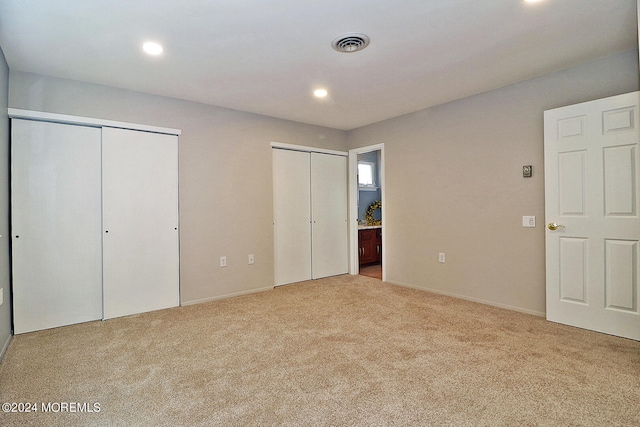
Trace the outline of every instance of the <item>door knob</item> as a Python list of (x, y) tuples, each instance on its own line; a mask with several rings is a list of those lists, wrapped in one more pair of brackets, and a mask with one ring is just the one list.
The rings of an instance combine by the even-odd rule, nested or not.
[(552, 222), (548, 224), (548, 229), (553, 231), (565, 226), (558, 224), (554, 222)]

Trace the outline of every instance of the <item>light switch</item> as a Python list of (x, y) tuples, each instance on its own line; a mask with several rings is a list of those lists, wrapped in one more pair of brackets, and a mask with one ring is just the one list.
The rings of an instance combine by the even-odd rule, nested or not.
[(535, 228), (536, 224), (535, 223), (535, 216), (523, 216), (522, 219), (522, 226), (528, 228)]

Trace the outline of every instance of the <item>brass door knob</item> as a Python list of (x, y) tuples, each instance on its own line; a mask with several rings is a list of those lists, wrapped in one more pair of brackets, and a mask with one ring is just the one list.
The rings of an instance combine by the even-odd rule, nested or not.
[(553, 231), (565, 226), (558, 224), (554, 222), (552, 222), (548, 224), (548, 229)]

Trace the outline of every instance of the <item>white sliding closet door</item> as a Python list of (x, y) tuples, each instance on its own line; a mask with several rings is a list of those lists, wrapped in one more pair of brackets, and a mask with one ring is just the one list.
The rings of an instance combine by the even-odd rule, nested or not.
[(102, 288), (100, 162), (101, 129), (97, 128), (15, 119), (12, 119), (12, 152), (11, 156), (13, 287), (14, 332), (17, 334), (100, 319), (102, 315)]
[(312, 234), (312, 275), (313, 279), (348, 273), (348, 267), (347, 194), (347, 158), (343, 156), (317, 153), (311, 153)]
[(274, 279), (276, 286), (311, 279), (311, 196), (309, 183), (310, 171), (309, 153), (288, 150), (274, 149), (273, 154), (274, 225)]
[(344, 156), (279, 149), (273, 149), (274, 205), (274, 270), (275, 286), (347, 273), (348, 269), (347, 198), (347, 160)]
[(178, 186), (178, 136), (103, 127), (102, 173), (103, 177), (103, 207), (104, 319), (176, 306), (179, 304)]

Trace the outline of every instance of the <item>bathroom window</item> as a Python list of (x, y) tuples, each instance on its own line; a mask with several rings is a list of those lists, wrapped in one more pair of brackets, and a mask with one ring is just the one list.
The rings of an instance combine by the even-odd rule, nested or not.
[(373, 190), (377, 189), (375, 177), (375, 172), (374, 163), (369, 162), (359, 161), (358, 164), (358, 184), (360, 189), (366, 190), (368, 189)]

